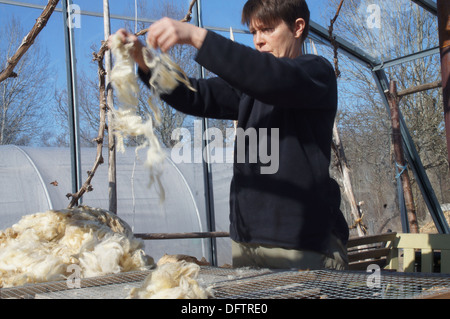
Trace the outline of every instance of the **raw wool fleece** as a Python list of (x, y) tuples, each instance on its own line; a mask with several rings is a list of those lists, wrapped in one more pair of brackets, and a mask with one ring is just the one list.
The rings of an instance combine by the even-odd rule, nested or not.
[(130, 227), (125, 222), (115, 215), (104, 210), (91, 208), (86, 206), (81, 206), (73, 209), (56, 210), (24, 216), (18, 223), (0, 233), (0, 287), (9, 287), (22, 285), (30, 283), (46, 282), (65, 279), (74, 272), (68, 270), (68, 266), (73, 265), (79, 266), (81, 279), (90, 277), (135, 270), (143, 270), (154, 265), (154, 259), (145, 254), (143, 241), (134, 237)]
[[(165, 197), (164, 189), (161, 183), (160, 178), (162, 172), (160, 168), (164, 160), (165, 155), (157, 138), (154, 133), (154, 129), (151, 114), (146, 114), (147, 120), (144, 120), (138, 113), (138, 105), (139, 101), (138, 97), (140, 92), (137, 76), (135, 72), (135, 64), (130, 52), (133, 50), (133, 43), (123, 43), (117, 34), (111, 37), (110, 44), (111, 50), (115, 58), (115, 65), (111, 72), (111, 81), (117, 93), (118, 98), (122, 103), (117, 110), (111, 110), (113, 113), (113, 123), (110, 124), (117, 139), (117, 149), (123, 152), (124, 148), (123, 140), (125, 136), (139, 137), (140, 136), (144, 137), (144, 142), (135, 150), (137, 151), (148, 146), (147, 157), (145, 164), (150, 170), (150, 186), (156, 181), (161, 201), (164, 201)], [(154, 96), (158, 97), (162, 94), (166, 94), (172, 92), (177, 86), (180, 81), (193, 90), (185, 74), (178, 65), (173, 62), (167, 54), (159, 53), (150, 48), (144, 47), (142, 52), (144, 57), (144, 61), (151, 71), (152, 75), (149, 81), (149, 85)], [(159, 109), (153, 102), (151, 96), (148, 101), (153, 112), (157, 126), (161, 123), (161, 114)]]
[(211, 289), (202, 287), (197, 280), (200, 266), (194, 263), (182, 260), (180, 261), (164, 263), (159, 263), (156, 269), (152, 271), (150, 275), (145, 280), (143, 284), (140, 288), (133, 288), (130, 292), (128, 299), (207, 299), (213, 297)]

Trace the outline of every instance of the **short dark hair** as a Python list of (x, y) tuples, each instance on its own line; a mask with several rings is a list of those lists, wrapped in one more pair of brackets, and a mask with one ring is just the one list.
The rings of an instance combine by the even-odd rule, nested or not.
[(269, 24), (277, 23), (281, 20), (285, 22), (290, 27), (294, 30), (295, 22), (298, 18), (303, 18), (305, 21), (305, 28), (302, 35), (302, 42), (307, 38), (309, 31), (310, 12), (307, 4), (305, 0), (248, 0), (244, 6), (242, 14), (242, 24), (249, 26), (253, 18), (261, 21), (264, 24), (271, 25)]

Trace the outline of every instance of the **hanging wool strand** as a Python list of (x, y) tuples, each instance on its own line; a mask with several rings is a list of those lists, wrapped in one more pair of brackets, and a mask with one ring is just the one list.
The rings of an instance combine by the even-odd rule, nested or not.
[[(150, 170), (150, 185), (156, 182), (161, 202), (165, 200), (165, 194), (164, 189), (160, 179), (162, 173), (161, 166), (165, 158), (165, 154), (154, 132), (154, 128), (151, 115), (148, 113), (146, 121), (138, 112), (139, 95), (140, 91), (137, 81), (137, 76), (134, 70), (134, 62), (130, 51), (134, 49), (132, 43), (123, 43), (117, 34), (111, 37), (110, 44), (111, 50), (115, 58), (115, 65), (111, 72), (111, 81), (117, 93), (118, 98), (122, 104), (117, 110), (111, 110), (113, 113), (113, 123), (110, 124), (117, 139), (117, 147), (119, 151), (124, 151), (124, 137), (138, 137), (142, 136), (144, 140), (136, 150), (136, 154), (141, 149), (148, 147), (147, 156), (145, 164)], [(158, 52), (149, 46), (143, 48), (144, 61), (152, 73), (149, 82), (153, 97), (159, 98), (161, 94), (167, 94), (172, 92), (176, 87), (181, 82), (194, 91), (186, 75), (183, 71), (177, 64), (173, 62), (167, 54)], [(148, 101), (157, 125), (161, 124), (161, 114), (159, 109), (154, 102), (151, 96)]]

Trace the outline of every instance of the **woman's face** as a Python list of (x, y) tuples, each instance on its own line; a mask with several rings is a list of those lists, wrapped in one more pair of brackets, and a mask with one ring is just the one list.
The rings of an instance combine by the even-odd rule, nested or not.
[(303, 32), (305, 23), (303, 19), (297, 19), (295, 27), (293, 31), (283, 20), (272, 25), (265, 25), (260, 21), (252, 19), (248, 28), (253, 35), (253, 39), (256, 50), (270, 53), (279, 58), (283, 57), (294, 58), (298, 57), (301, 53), (301, 35)]

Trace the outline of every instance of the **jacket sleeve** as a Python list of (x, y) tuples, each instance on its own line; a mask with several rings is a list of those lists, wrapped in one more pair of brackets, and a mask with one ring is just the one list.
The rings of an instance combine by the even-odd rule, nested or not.
[[(180, 112), (194, 116), (220, 119), (237, 120), (238, 116), (238, 109), (240, 101), (240, 92), (236, 90), (223, 80), (217, 77), (209, 79), (198, 79), (190, 78), (191, 86), (196, 89), (193, 91), (182, 84), (178, 85), (172, 93), (161, 95), (161, 99)], [(149, 81), (150, 74), (145, 73), (139, 68), (138, 74), (142, 81), (149, 87)]]
[(331, 93), (337, 101), (337, 88), (335, 74), (332, 66), (325, 58), (313, 55), (303, 55), (295, 59), (283, 58), (278, 58), (269, 53), (263, 53), (225, 38), (213, 32), (209, 31), (202, 46), (197, 54), (196, 61), (240, 91), (264, 103), (279, 106), (306, 108), (337, 108), (322, 101), (329, 100)]

